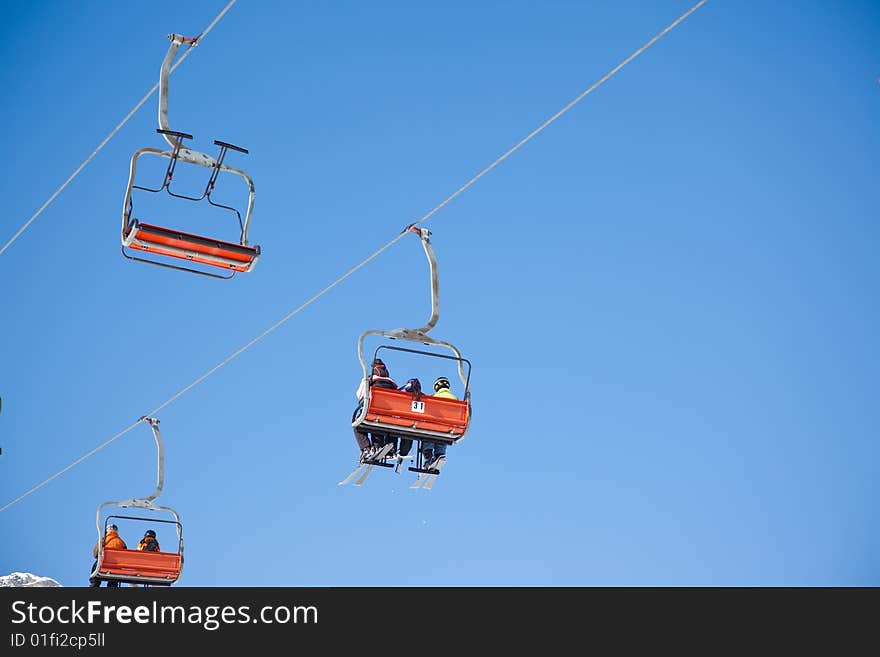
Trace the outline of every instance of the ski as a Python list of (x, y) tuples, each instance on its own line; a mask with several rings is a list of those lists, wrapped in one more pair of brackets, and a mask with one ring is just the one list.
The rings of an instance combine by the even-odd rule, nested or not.
[(434, 468), (438, 474), (433, 474), (429, 475), (427, 480), (424, 485), (424, 489), (428, 490), (432, 489), (433, 486), (436, 481), (438, 475), (446, 460), (444, 456), (440, 456), (437, 460)]
[(433, 472), (427, 472), (423, 471), (419, 473), (417, 480), (409, 487), (412, 489), (424, 488), (425, 490), (429, 490), (433, 487), (440, 470), (445, 463), (445, 456), (438, 458), (436, 467), (432, 468)]
[(423, 484), (425, 484), (432, 475), (423, 468), (410, 468), (411, 472), (412, 471), (418, 472), (418, 477), (415, 481), (410, 487), (410, 489), (417, 489), (421, 488)]
[(364, 469), (366, 465), (365, 463), (362, 463), (357, 466), (357, 468), (348, 475), (344, 480), (340, 481), (337, 485), (341, 486), (349, 483)]
[(382, 461), (392, 449), (395, 445), (393, 443), (389, 443), (382, 447), (379, 453), (378, 453), (373, 457), (369, 459), (369, 461), (376, 462)]
[(366, 468), (358, 479), (354, 482), (353, 486), (362, 486), (374, 468), (374, 465), (368, 464)]
[[(366, 461), (359, 463), (355, 470), (350, 473), (344, 480), (340, 481), (337, 485), (341, 486), (349, 483), (356, 477), (366, 468), (373, 469), (369, 461), (377, 461), (383, 459), (393, 446), (393, 444), (390, 444), (383, 447), (381, 451), (374, 457)], [(356, 483), (355, 485), (361, 485), (366, 478), (364, 475), (362, 478), (358, 480), (360, 484)]]
[(383, 461), (385, 457), (391, 450), (394, 446), (392, 442), (383, 446), (383, 447), (378, 454), (373, 457), (366, 463), (367, 467), (361, 476), (354, 482), (353, 486), (362, 486), (366, 480), (374, 469), (376, 463)]

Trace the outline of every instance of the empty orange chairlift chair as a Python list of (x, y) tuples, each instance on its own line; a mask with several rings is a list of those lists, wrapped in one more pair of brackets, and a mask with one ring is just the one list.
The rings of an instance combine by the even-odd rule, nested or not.
[[(171, 149), (141, 148), (131, 157), (129, 177), (123, 207), (121, 240), (123, 255), (129, 259), (218, 278), (231, 278), (236, 272), (249, 272), (254, 268), (261, 252), (260, 246), (248, 244), (248, 235), (254, 204), (254, 183), (244, 171), (223, 164), (229, 150), (247, 154), (247, 150), (226, 142), (214, 140), (219, 149), (217, 158), (183, 147), (183, 140), (194, 138), (189, 134), (172, 130), (168, 126), (168, 80), (172, 62), (181, 44), (195, 45), (195, 40), (172, 34), (171, 43), (160, 70), (159, 101), (159, 126), (158, 130)], [(236, 215), (238, 226), (238, 241), (232, 241), (199, 235), (142, 221), (134, 217), (132, 190), (156, 193), (164, 191), (173, 197), (196, 202), (206, 200), (208, 204)], [(247, 209), (243, 218), (238, 209), (213, 201), (212, 196), (220, 171), (239, 175), (248, 187)], [(211, 169), (208, 181), (200, 196), (192, 196), (172, 191), (171, 186), (178, 161)], [(134, 184), (138, 159), (147, 154), (169, 159), (162, 185), (153, 188)], [(166, 257), (166, 261), (131, 255), (132, 251)], [(175, 260), (184, 260), (191, 264), (206, 265), (207, 269), (176, 265)], [(224, 274), (215, 273), (217, 269), (224, 270)]]

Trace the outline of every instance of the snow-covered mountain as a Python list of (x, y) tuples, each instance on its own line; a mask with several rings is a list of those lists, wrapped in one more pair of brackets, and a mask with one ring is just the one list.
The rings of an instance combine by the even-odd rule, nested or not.
[(60, 587), (63, 585), (51, 578), (38, 576), (28, 573), (15, 572), (5, 576), (0, 576), (0, 587)]

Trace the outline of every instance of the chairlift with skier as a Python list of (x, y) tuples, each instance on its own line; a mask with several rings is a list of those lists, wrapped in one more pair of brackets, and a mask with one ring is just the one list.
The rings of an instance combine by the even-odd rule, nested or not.
[[(413, 488), (431, 488), (445, 462), (445, 456), (432, 468), (426, 468), (422, 455), (422, 441), (427, 440), (452, 445), (463, 439), (468, 429), (472, 414), (470, 384), (471, 364), (453, 344), (432, 338), (428, 334), (439, 320), (439, 282), (436, 256), (429, 239), (430, 231), (412, 226), (404, 229), (419, 236), (430, 267), (432, 314), (425, 326), (415, 329), (401, 328), (388, 331), (368, 330), (361, 335), (358, 341), (358, 358), (363, 371), (365, 388), (364, 409), (352, 422), (352, 427), (357, 430), (394, 436), (416, 442), (415, 464), (407, 469), (420, 474)], [(465, 391), (460, 400), (423, 395), (419, 392), (406, 392), (371, 385), (371, 373), (364, 355), (364, 340), (370, 335), (440, 347), (449, 350), (452, 355), (385, 344), (378, 346), (374, 353), (374, 361), (383, 349), (454, 361)], [(357, 486), (362, 485), (375, 466), (392, 467), (399, 471), (403, 457), (394, 455), (388, 450), (384, 450), (364, 461), (340, 485), (352, 482)]]
[[(91, 576), (94, 580), (121, 582), (134, 585), (169, 586), (177, 581), (180, 576), (183, 564), (183, 542), (182, 525), (178, 513), (171, 507), (156, 505), (155, 500), (160, 494), (164, 484), (164, 449), (159, 428), (159, 419), (144, 417), (143, 421), (149, 423), (157, 446), (158, 461), (156, 489), (148, 497), (104, 502), (97, 508), (96, 523), (98, 534), (98, 550), (97, 561)], [(147, 523), (151, 527), (158, 523), (173, 528), (177, 536), (176, 551), (145, 551), (104, 547), (104, 538), (109, 527), (116, 519), (137, 523)], [(160, 515), (151, 517), (121, 513), (102, 516), (106, 507), (117, 507), (123, 509), (135, 509)], [(163, 537), (162, 544), (167, 543)]]

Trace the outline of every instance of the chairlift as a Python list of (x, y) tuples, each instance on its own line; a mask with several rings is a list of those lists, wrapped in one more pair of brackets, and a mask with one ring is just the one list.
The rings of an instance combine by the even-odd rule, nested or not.
[[(184, 44), (197, 45), (197, 39), (170, 34), (171, 44), (165, 56), (160, 71), (158, 124), (157, 131), (170, 146), (170, 151), (146, 147), (135, 152), (130, 161), (130, 172), (123, 205), (122, 226), (122, 254), (128, 259), (218, 278), (229, 279), (237, 272), (248, 272), (253, 269), (261, 253), (260, 246), (248, 244), (248, 233), (254, 205), (254, 183), (245, 171), (223, 164), (229, 150), (246, 154), (248, 150), (224, 141), (214, 140), (219, 149), (216, 158), (184, 147), (184, 140), (194, 138), (190, 134), (169, 129), (168, 120), (168, 99), (171, 65), (180, 46)], [(165, 192), (173, 197), (195, 202), (207, 200), (208, 204), (234, 214), (238, 222), (239, 236), (236, 242), (198, 235), (145, 222), (133, 216), (133, 190), (155, 193)], [(215, 202), (212, 197), (221, 171), (239, 175), (248, 186), (249, 194), (244, 219), (236, 207)], [(199, 197), (173, 192), (171, 186), (178, 161), (211, 169), (206, 186)], [(152, 155), (169, 159), (162, 184), (157, 187), (148, 187), (135, 184), (137, 161), (143, 155)], [(228, 271), (225, 275), (206, 270), (175, 264), (173, 258)], [(169, 262), (133, 255), (133, 251), (171, 258)]]
[[(459, 369), (466, 365), (466, 374), (461, 377), (465, 392), (461, 401), (413, 391), (409, 392), (370, 386), (367, 395), (369, 399), (365, 403), (367, 410), (363, 418), (352, 425), (380, 433), (386, 432), (407, 438), (425, 439), (452, 444), (464, 437), (468, 427), (470, 416), (470, 395), (469, 385), (471, 362), (458, 353), (454, 356), (428, 351), (381, 344), (374, 352), (374, 361), (382, 350), (392, 350), (454, 361)], [(388, 331), (380, 334), (393, 339), (399, 339)], [(437, 340), (428, 344), (445, 344)]]
[[(98, 534), (98, 559), (91, 576), (101, 581), (116, 581), (135, 585), (170, 586), (180, 578), (183, 562), (183, 544), (182, 525), (178, 514), (173, 508), (153, 504), (164, 486), (164, 449), (159, 428), (159, 419), (145, 417), (141, 419), (149, 423), (157, 446), (158, 460), (156, 489), (148, 497), (104, 502), (97, 508), (96, 523)], [(104, 537), (112, 519), (146, 523), (149, 529), (158, 523), (174, 528), (177, 536), (176, 552), (165, 551), (155, 552), (104, 547)], [(101, 522), (105, 507), (118, 507), (124, 509), (136, 509), (163, 514), (171, 518), (147, 517), (138, 515), (118, 514), (109, 515)], [(164, 536), (160, 544), (166, 543)]]
[[(439, 283), (436, 257), (429, 238), (430, 230), (409, 226), (404, 230), (418, 234), (429, 263), (431, 279), (432, 314), (425, 326), (415, 329), (401, 328), (388, 331), (368, 330), (361, 335), (358, 341), (358, 358), (364, 374), (365, 388), (364, 410), (352, 423), (353, 429), (414, 440), (417, 444), (414, 466), (408, 470), (436, 476), (440, 472), (423, 469), (421, 440), (429, 440), (453, 445), (465, 437), (472, 417), (470, 386), (471, 364), (453, 344), (430, 337), (427, 333), (433, 329), (439, 318)], [(410, 353), (454, 361), (464, 388), (462, 398), (458, 400), (371, 386), (371, 369), (364, 357), (364, 339), (371, 335), (449, 349), (452, 355), (385, 344), (378, 346), (374, 353), (374, 360), (383, 349)], [(378, 462), (369, 464), (391, 467), (390, 463)], [(363, 483), (364, 477), (355, 483)], [(398, 470), (401, 460), (398, 456)]]

